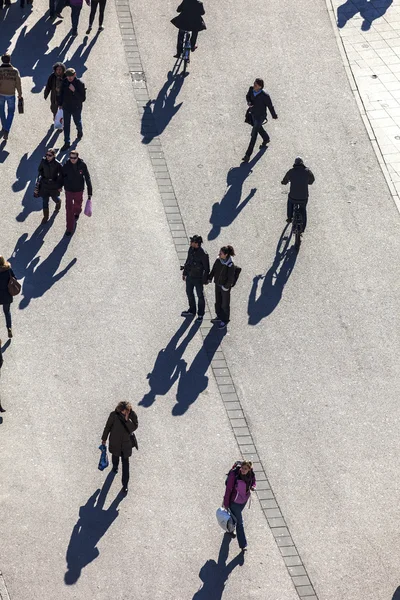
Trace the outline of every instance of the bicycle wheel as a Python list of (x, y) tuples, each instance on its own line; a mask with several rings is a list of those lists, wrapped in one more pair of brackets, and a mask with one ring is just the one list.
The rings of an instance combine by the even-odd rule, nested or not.
[(296, 250), (299, 250), (301, 243), (301, 236), (300, 229), (301, 228), (297, 227), (295, 233), (295, 246)]

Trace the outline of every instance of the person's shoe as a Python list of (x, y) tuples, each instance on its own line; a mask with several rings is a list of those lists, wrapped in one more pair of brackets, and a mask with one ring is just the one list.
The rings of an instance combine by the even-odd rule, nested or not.
[(71, 37), (77, 37), (78, 35), (78, 31), (76, 30), (72, 30), (71, 33)]
[(100, 26), (99, 26), (98, 30), (99, 32), (104, 31), (104, 26), (102, 25)]
[(196, 46), (191, 47), (191, 51), (193, 52), (198, 48), (197, 44)]
[(286, 223), (291, 223), (292, 221), (292, 219), (291, 218), (287, 218), (286, 221)]
[(216, 324), (220, 322), (220, 319), (218, 318), (213, 318), (215, 319), (211, 319), (211, 323)]
[(0, 413), (2, 413), (6, 412), (6, 411), (0, 404)]
[(61, 208), (61, 200), (60, 200), (56, 202), (55, 207), (55, 212), (59, 212)]
[(112, 471), (113, 473), (117, 474), (118, 472), (118, 468), (114, 468), (113, 466)]
[(180, 59), (180, 53), (179, 55), (178, 53), (174, 55), (174, 58), (178, 59), (179, 57)]
[(220, 329), (221, 330), (226, 328), (227, 326), (227, 324), (225, 322), (221, 321), (218, 327), (218, 329)]
[(83, 135), (83, 132), (77, 132), (77, 139), (82, 139)]
[(65, 232), (65, 236), (70, 237), (72, 234), (73, 233), (67, 230)]
[(181, 316), (188, 317), (193, 317), (196, 315), (189, 310), (185, 310), (187, 311), (182, 311)]
[(80, 215), (78, 214), (74, 214), (75, 221), (77, 221), (78, 220)]
[(92, 29), (92, 28), (93, 27), (89, 26), (86, 32), (86, 35), (89, 35), (91, 33)]
[(242, 162), (244, 163), (248, 163), (250, 161), (250, 157), (246, 155), (242, 158)]
[(228, 534), (232, 537), (231, 538), (235, 539), (237, 537), (235, 532), (231, 532)]
[(62, 13), (56, 13), (55, 18), (63, 19), (64, 17), (60, 14)]
[(263, 149), (268, 147), (269, 141), (267, 142), (262, 142), (262, 143), (259, 147), (259, 149)]
[(6, 130), (4, 130), (3, 134), (3, 138), (6, 142), (7, 141), (9, 136), (9, 132)]
[(9, 339), (13, 338), (12, 328), (11, 330), (11, 328), (7, 328), (8, 333), (8, 337)]
[(3, 127), (0, 131), (0, 138), (3, 137), (5, 131)]
[(196, 320), (196, 321), (200, 323), (203, 322), (203, 316), (201, 316), (199, 315)]
[(49, 209), (43, 209), (43, 218), (41, 223), (44, 224), (48, 222), (49, 218)]
[(64, 151), (70, 148), (71, 144), (68, 142), (66, 142), (61, 148), (61, 149), (59, 150)]
[(122, 488), (122, 492), (125, 494), (129, 493), (128, 492), (128, 486), (123, 486)]
[(246, 546), (242, 548), (241, 549), (241, 550), (243, 553), (247, 551), (248, 549), (248, 547)]

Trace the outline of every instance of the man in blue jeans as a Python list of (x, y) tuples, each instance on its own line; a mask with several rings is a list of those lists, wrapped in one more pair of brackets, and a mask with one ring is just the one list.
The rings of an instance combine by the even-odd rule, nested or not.
[[(10, 54), (5, 53), (1, 58), (0, 73), (0, 118), (2, 127), (1, 134), (5, 140), (7, 140), (14, 116), (16, 103), (15, 93), (18, 92), (18, 98), (22, 100), (22, 88), (20, 75), (18, 69), (12, 66)], [(6, 114), (6, 106), (7, 108), (7, 117)]]
[(65, 73), (66, 76), (62, 84), (59, 99), (59, 107), (63, 109), (64, 139), (64, 144), (61, 150), (64, 151), (70, 147), (70, 140), (71, 118), (72, 116), (77, 129), (77, 138), (81, 139), (83, 135), (81, 116), (83, 103), (86, 98), (86, 89), (82, 81), (77, 78), (75, 69), (69, 67)]

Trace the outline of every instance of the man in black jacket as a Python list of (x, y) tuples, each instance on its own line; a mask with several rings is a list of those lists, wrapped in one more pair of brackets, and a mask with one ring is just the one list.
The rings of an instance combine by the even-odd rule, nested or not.
[(264, 91), (264, 80), (257, 78), (254, 83), (253, 87), (250, 87), (246, 97), (248, 105), (248, 112), (246, 116), (246, 122), (252, 123), (252, 129), (250, 142), (245, 155), (241, 161), (248, 163), (254, 148), (258, 134), (260, 134), (263, 140), (260, 149), (266, 147), (270, 140), (269, 136), (262, 126), (266, 118), (268, 108), (274, 120), (278, 118), (270, 97), (268, 93)]
[(182, 53), (182, 49), (185, 31), (191, 32), (191, 36), (190, 40), (191, 46), (191, 50), (195, 51), (197, 47), (196, 44), (199, 31), (205, 30), (206, 26), (202, 17), (205, 13), (203, 3), (199, 0), (185, 0), (178, 6), (177, 10), (180, 14), (171, 20), (172, 24), (179, 29), (177, 41), (177, 52), (174, 58), (179, 58)]
[(304, 161), (301, 157), (297, 157), (292, 168), (287, 172), (282, 181), (282, 185), (287, 185), (290, 181), (290, 188), (287, 203), (287, 220), (288, 224), (292, 221), (294, 206), (296, 203), (300, 204), (303, 216), (303, 230), (305, 230), (307, 221), (307, 216), (306, 207), (309, 195), (308, 186), (314, 184), (315, 178), (311, 170), (304, 165)]
[(42, 224), (46, 223), (49, 218), (49, 199), (52, 198), (56, 205), (55, 211), (58, 213), (61, 207), (61, 200), (59, 195), (63, 184), (62, 164), (56, 159), (56, 153), (53, 148), (49, 148), (40, 163), (38, 168), (37, 191), (34, 195), (41, 196), (43, 200), (43, 217)]
[(190, 238), (190, 246), (185, 264), (183, 268), (182, 278), (186, 283), (186, 291), (189, 303), (189, 309), (180, 313), (186, 317), (194, 317), (196, 314), (196, 305), (194, 293), (195, 288), (198, 299), (198, 316), (197, 321), (200, 322), (203, 320), (205, 309), (204, 284), (208, 284), (208, 278), (210, 270), (209, 258), (207, 253), (201, 246), (203, 242), (202, 237), (198, 235), (195, 235)]
[(87, 186), (88, 198), (92, 197), (92, 185), (90, 175), (87, 167), (83, 160), (79, 159), (79, 153), (75, 150), (71, 150), (69, 159), (62, 168), (63, 178), (63, 183), (66, 195), (66, 223), (67, 223), (65, 235), (70, 236), (74, 230), (74, 226), (82, 210), (83, 196), (85, 181)]
[(83, 103), (86, 98), (86, 89), (82, 81), (77, 78), (75, 69), (69, 67), (65, 73), (66, 77), (62, 84), (59, 99), (59, 107), (63, 109), (64, 139), (64, 145), (61, 149), (62, 151), (70, 148), (70, 138), (71, 116), (77, 128), (77, 138), (81, 139), (83, 135), (81, 116)]

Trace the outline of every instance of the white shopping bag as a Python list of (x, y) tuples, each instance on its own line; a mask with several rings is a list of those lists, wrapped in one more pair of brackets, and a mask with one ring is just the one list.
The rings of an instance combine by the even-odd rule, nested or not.
[(63, 109), (59, 108), (56, 114), (54, 122), (54, 129), (56, 130), (63, 129)]
[(226, 532), (232, 533), (235, 529), (236, 525), (236, 521), (231, 513), (221, 506), (216, 512), (216, 517), (219, 524), (222, 529)]

